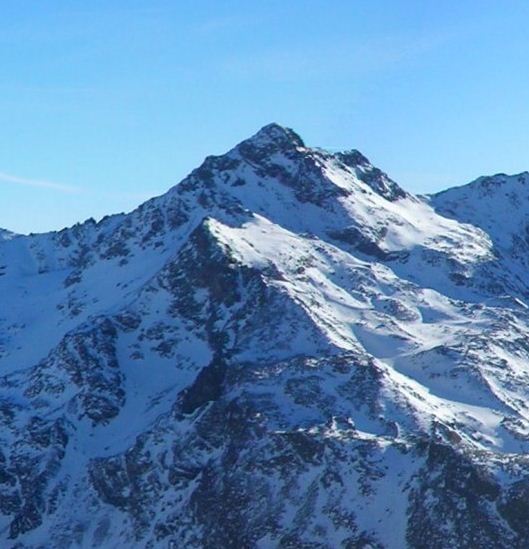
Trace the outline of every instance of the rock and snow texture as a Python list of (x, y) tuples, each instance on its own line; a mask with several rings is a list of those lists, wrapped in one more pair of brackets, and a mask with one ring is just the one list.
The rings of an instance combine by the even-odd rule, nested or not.
[(128, 214), (90, 221), (56, 233), (28, 236), (0, 233), (0, 546), (17, 548), (92, 547), (280, 548), (529, 547), (529, 180), (529, 175), (484, 177), (468, 185), (424, 198), (409, 194), (355, 150), (335, 154), (306, 146), (294, 131), (271, 124), (224, 155), (209, 158), (177, 186)]

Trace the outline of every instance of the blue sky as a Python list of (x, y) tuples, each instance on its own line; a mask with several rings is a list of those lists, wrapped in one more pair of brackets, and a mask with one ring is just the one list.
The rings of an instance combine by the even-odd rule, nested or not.
[(335, 149), (357, 148), (409, 190), (429, 192), (470, 181), (481, 174), (529, 170), (529, 3), (520, 1), (346, 0), (219, 1), (215, 0), (104, 0), (80, 1), (2, 0), (0, 7), (0, 227), (23, 232), (57, 229), (92, 216), (130, 210), (146, 198), (161, 193), (181, 179), (207, 155), (221, 153), (272, 120), (294, 128), (309, 144)]

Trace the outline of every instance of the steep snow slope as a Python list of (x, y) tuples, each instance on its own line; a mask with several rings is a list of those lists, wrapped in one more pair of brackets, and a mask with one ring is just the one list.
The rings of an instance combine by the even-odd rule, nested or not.
[[(528, 545), (529, 329), (525, 244), (517, 242), (525, 228), (525, 175), (490, 186), (484, 180), (428, 198), (411, 196), (356, 150), (335, 154), (307, 147), (294, 131), (271, 124), (224, 155), (209, 158), (177, 186), (130, 213), (44, 235), (0, 237), (0, 539), (5, 547), (326, 547), (524, 547)], [(516, 204), (511, 215), (504, 214), (503, 205)]]

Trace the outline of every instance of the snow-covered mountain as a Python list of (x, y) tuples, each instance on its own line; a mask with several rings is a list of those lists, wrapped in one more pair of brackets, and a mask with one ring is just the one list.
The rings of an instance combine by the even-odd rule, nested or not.
[(335, 154), (306, 146), (294, 131), (271, 124), (221, 157), (211, 157), (173, 189), (130, 213), (87, 222), (56, 233), (22, 236), (0, 231), (0, 546), (22, 548), (58, 547), (361, 548), (529, 547), (529, 175), (489, 177), (430, 197), (412, 196), (355, 150)]

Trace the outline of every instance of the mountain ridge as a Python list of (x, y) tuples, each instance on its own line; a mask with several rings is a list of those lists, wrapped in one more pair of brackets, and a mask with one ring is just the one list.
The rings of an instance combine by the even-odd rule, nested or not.
[[(266, 152), (266, 145), (271, 146), (277, 153), (283, 145), (288, 149), (294, 149), (298, 148), (308, 151), (319, 152), (327, 156), (339, 158), (346, 165), (352, 168), (363, 168), (381, 175), (397, 187), (396, 192), (397, 196), (403, 197), (408, 194), (393, 181), (381, 170), (373, 165), (363, 153), (356, 149), (349, 149), (342, 151), (331, 152), (323, 148), (308, 147), (299, 135), (292, 128), (273, 122), (264, 126), (251, 137), (242, 141), (226, 153), (207, 157), (198, 169), (194, 170), (180, 182), (172, 186), (164, 193), (148, 200), (127, 214), (121, 213), (108, 215), (96, 222), (92, 217), (73, 226), (39, 233), (24, 234), (12, 232), (8, 229), (0, 229), (0, 233), (3, 237), (48, 235), (72, 230), (76, 227), (88, 225), (105, 223), (114, 218), (122, 218), (135, 212), (145, 204), (162, 198), (173, 191), (183, 182), (188, 180), (197, 170), (201, 170), (216, 159), (224, 159), (242, 148), (244, 150), (253, 149), (263, 146)], [(429, 197), (436, 197), (452, 191), (468, 189), (489, 182), (497, 185), (500, 181), (519, 180), (529, 173), (525, 171), (518, 174), (499, 173), (492, 175), (483, 175), (468, 183), (447, 188), (424, 196)]]

